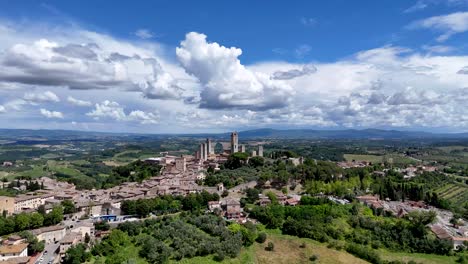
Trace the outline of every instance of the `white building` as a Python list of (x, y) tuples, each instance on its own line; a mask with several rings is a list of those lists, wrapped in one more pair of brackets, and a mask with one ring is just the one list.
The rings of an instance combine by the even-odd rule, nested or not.
[(36, 236), (39, 241), (44, 241), (47, 243), (52, 243), (58, 241), (60, 241), (66, 234), (66, 227), (62, 225), (58, 225), (60, 226), (53, 226), (45, 227), (37, 229), (31, 231), (32, 234)]
[(25, 257), (29, 256), (28, 255), (28, 244), (26, 243), (21, 243), (23, 244), (9, 245), (4, 245), (0, 246), (0, 261), (5, 261), (12, 258)]
[(86, 235), (87, 233), (90, 237), (94, 237), (95, 233), (94, 223), (83, 222), (81, 224), (80, 222), (77, 226), (70, 228), (70, 230), (72, 233), (81, 234), (83, 240)]

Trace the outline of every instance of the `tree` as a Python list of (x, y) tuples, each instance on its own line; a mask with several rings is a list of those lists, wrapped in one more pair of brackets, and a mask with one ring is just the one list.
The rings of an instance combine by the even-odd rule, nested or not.
[(27, 231), (23, 231), (19, 233), (19, 236), (25, 239), (28, 244), (28, 255), (31, 255), (29, 256), (36, 254), (37, 252), (41, 252), (44, 250), (45, 246), (45, 242), (43, 241), (38, 241), (37, 237), (32, 234), (31, 232)]
[(236, 169), (241, 167), (246, 164), (248, 158), (248, 154), (246, 153), (239, 152), (231, 154), (225, 164), (224, 164), (226, 168), (231, 169)]
[(248, 161), (249, 166), (257, 168), (255, 167), (262, 167), (264, 166), (264, 162), (265, 162), (263, 157), (257, 156), (253, 157), (251, 157)]
[(100, 222), (95, 222), (94, 224), (95, 230), (104, 231), (106, 231), (110, 229), (110, 226), (108, 222), (102, 221), (98, 221)]
[(270, 191), (266, 193), (267, 196), (270, 200), (272, 204), (278, 204), (278, 200), (276, 194), (274, 194), (274, 193)]
[(90, 244), (89, 243), (91, 240), (91, 238), (89, 234), (87, 232), (85, 235), (84, 241), (86, 244)]
[(460, 217), (456, 215), (454, 215), (450, 220), (450, 224), (452, 224), (455, 228), (460, 225), (461, 221), (460, 222)]
[(426, 225), (433, 223), (435, 220), (437, 215), (436, 212), (432, 211), (427, 212), (423, 211), (412, 211), (406, 215), (406, 218), (410, 220), (412, 222), (413, 230), (412, 229), (413, 234), (417, 237), (423, 237), (426, 233)]
[(44, 205), (40, 205), (37, 210), (38, 212), (39, 213), (44, 216), (46, 215), (46, 210)]
[(74, 201), (69, 200), (65, 200), (61, 202), (61, 204), (63, 208), (63, 213), (66, 214), (72, 214), (76, 212), (75, 206), (73, 202)]
[(63, 263), (68, 264), (77, 264), (84, 263), (90, 260), (91, 256), (90, 252), (86, 252), (86, 248), (83, 244), (79, 244), (75, 246), (71, 246), (66, 252), (65, 256), (63, 260)]
[(15, 224), (14, 217), (7, 217), (5, 218), (0, 218), (0, 233), (1, 235), (10, 234), (14, 232), (15, 232)]
[(148, 200), (142, 199), (140, 200), (138, 200), (138, 202), (136, 206), (136, 214), (141, 217), (146, 217), (151, 211), (151, 209), (149, 205)]
[(46, 215), (44, 220), (44, 224), (48, 226), (50, 225), (54, 225), (60, 223), (63, 219), (63, 210), (62, 206), (56, 206), (54, 207), (53, 207), (52, 211)]
[(258, 189), (252, 188), (248, 188), (246, 191), (246, 199), (247, 203), (255, 203), (259, 198), (259, 193), (260, 193)]
[(22, 231), (28, 229), (30, 226), (30, 218), (28, 214), (24, 213), (21, 213), (15, 216), (15, 226), (16, 224), (15, 230), (18, 231)]
[(145, 241), (143, 243), (142, 248), (140, 251), (140, 256), (141, 256), (145, 258), (151, 263), (165, 263), (168, 261), (170, 254), (170, 250), (167, 245), (163, 242), (158, 240), (153, 237), (149, 236), (147, 236)]
[(37, 228), (42, 227), (44, 222), (44, 218), (42, 214), (35, 212), (30, 215), (30, 228), (34, 228), (33, 229)]

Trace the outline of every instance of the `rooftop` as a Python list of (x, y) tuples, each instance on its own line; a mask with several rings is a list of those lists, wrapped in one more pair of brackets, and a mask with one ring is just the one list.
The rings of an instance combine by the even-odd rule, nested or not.
[(31, 231), (34, 235), (38, 235), (43, 233), (56, 231), (63, 230), (66, 228), (65, 226), (61, 225), (55, 225), (57, 226), (52, 226), (44, 227), (32, 230)]
[(7, 254), (20, 253), (24, 251), (27, 248), (28, 244), (26, 243), (20, 243), (22, 244), (10, 245), (6, 245), (0, 246), (0, 254)]
[(81, 234), (73, 232), (72, 232), (68, 234), (59, 242), (62, 244), (69, 244), (74, 242), (80, 238), (81, 238)]

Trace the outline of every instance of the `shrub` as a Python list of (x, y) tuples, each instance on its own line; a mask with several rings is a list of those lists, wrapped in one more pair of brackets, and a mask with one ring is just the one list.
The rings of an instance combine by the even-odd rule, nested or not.
[(317, 260), (318, 260), (318, 255), (314, 255), (316, 254), (312, 255), (309, 259), (311, 259), (309, 260), (313, 262)]
[(274, 243), (273, 242), (269, 242), (266, 248), (265, 249), (265, 250), (270, 251), (274, 251)]
[(259, 233), (256, 239), (256, 242), (260, 243), (264, 243), (265, 242), (267, 237), (266, 233), (262, 232), (260, 233)]
[(378, 264), (382, 263), (382, 260), (378, 254), (374, 251), (365, 246), (360, 245), (352, 243), (351, 243), (347, 245), (346, 250), (347, 252), (360, 258), (368, 261), (374, 264)]
[(225, 254), (223, 252), (219, 252), (214, 256), (214, 260), (218, 262), (222, 262), (225, 258)]

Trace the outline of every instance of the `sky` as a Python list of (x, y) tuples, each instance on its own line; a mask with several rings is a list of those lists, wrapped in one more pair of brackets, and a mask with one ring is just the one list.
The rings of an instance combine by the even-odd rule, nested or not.
[(218, 132), (262, 128), (361, 129), (372, 128), (438, 132), (468, 132), (468, 0), (373, 0), (281, 1), (68, 1), (0, 0), (0, 128), (58, 129), (115, 132), (158, 133), (185, 133)]

